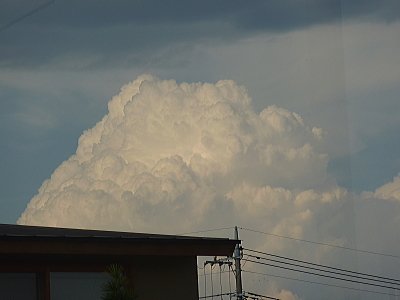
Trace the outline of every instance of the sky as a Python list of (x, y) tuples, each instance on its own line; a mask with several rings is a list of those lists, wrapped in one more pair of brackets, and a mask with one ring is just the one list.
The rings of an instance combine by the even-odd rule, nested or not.
[[(400, 100), (400, 55), (400, 3), (396, 1), (312, 1), (85, 1), (6, 1), (0, 3), (0, 161), (0, 222), (175, 234), (236, 226), (296, 238), (397, 255), (400, 202)], [(347, 256), (335, 248), (324, 249), (283, 242), (264, 235), (256, 236), (247, 232), (248, 247), (338, 266), (350, 266), (360, 271), (395, 276), (398, 263), (358, 253)], [(269, 292), (284, 299), (314, 299), (309, 289), (291, 281), (272, 278), (265, 284), (249, 282), (260, 294)], [(370, 294), (332, 289), (333, 298), (369, 299)]]

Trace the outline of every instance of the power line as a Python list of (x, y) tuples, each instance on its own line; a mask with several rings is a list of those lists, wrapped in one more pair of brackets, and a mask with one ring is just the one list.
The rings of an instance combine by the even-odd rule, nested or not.
[[(316, 268), (305, 266), (300, 265), (286, 262), (283, 262), (276, 260), (264, 258), (266, 260), (274, 262), (288, 265), (297, 267), (304, 268), (321, 272), (325, 272), (331, 274), (333, 274), (341, 276), (346, 276), (354, 278), (363, 280), (367, 280), (389, 284), (397, 284), (391, 282), (379, 280), (363, 277), (336, 272), (332, 271), (328, 271)], [(250, 257), (254, 257), (257, 258), (257, 257), (250, 255)]]
[(228, 278), (229, 282), (229, 292), (232, 293), (231, 284), (231, 272), (233, 273), (232, 265), (227, 266), (229, 267), (229, 268), (228, 272), (229, 270), (228, 276), (229, 274), (229, 280)]
[[(338, 280), (346, 281), (350, 283), (362, 284), (366, 286), (384, 288), (394, 290), (400, 290), (400, 280), (396, 279), (364, 273), (313, 263), (296, 259), (268, 253), (250, 249), (238, 247), (238, 253), (235, 252), (234, 258), (242, 259), (243, 254), (243, 250), (256, 253), (254, 255), (246, 253), (247, 257), (244, 262), (249, 262), (297, 272)], [(247, 292), (240, 292), (232, 293), (230, 288), (229, 293), (223, 293), (222, 284), (222, 274), (226, 270), (222, 271), (221, 266), (222, 260), (218, 260), (214, 257), (214, 261), (206, 262), (213, 264), (220, 263), (220, 293), (212, 296), (206, 296), (200, 298), (207, 298), (220, 296), (222, 300), (224, 295), (234, 295), (241, 299), (272, 299), (277, 300), (278, 298)], [(358, 251), (385, 256), (400, 258), (399, 256), (384, 254), (338, 246), (298, 239), (272, 234), (265, 232), (243, 228), (241, 229), (259, 233), (271, 235), (294, 240), (327, 246), (336, 247), (349, 250)], [(275, 275), (275, 277), (295, 280), (334, 287), (367, 292), (385, 295), (394, 295), (387, 293), (348, 287), (337, 285), (327, 284), (304, 280), (289, 278)], [(195, 232), (191, 233), (206, 232), (220, 230), (231, 229), (231, 228), (221, 228)], [(213, 295), (213, 269), (211, 265), (211, 292)], [(262, 262), (249, 259), (254, 258), (264, 260), (269, 262)], [(267, 274), (245, 271), (256, 274), (269, 275)], [(234, 227), (237, 235), (237, 227)], [(207, 289), (205, 285), (205, 294)], [(233, 273), (237, 275), (233, 269)], [(224, 261), (230, 258), (225, 258)], [(282, 267), (282, 264), (287, 265)]]
[[(258, 294), (249, 292), (246, 292), (246, 294), (247, 294), (258, 297), (267, 298), (267, 299), (280, 300), (279, 298), (272, 297)], [(257, 299), (258, 298), (248, 297), (247, 298)]]
[[(273, 297), (263, 295), (250, 292), (245, 292), (246, 294), (251, 295), (251, 296), (245, 296), (246, 299), (260, 299), (260, 297), (265, 299), (281, 300), (281, 299)], [(200, 299), (203, 299), (216, 297), (229, 296), (233, 296), (237, 294), (235, 293), (219, 293), (221, 294), (216, 294), (208, 296), (204, 296), (198, 298)], [(252, 296), (256, 296), (254, 297), (250, 297)], [(254, 298), (257, 297), (259, 298)]]
[(55, 0), (51, 0), (47, 2), (38, 7), (23, 15), (5, 25), (1, 27), (0, 28), (0, 33), (5, 30), (9, 28), (17, 23), (34, 14), (41, 10), (42, 10), (55, 3)]
[[(310, 265), (316, 266), (348, 273), (359, 275), (359, 276), (350, 275), (344, 274), (342, 275), (353, 277), (357, 277), (361, 276), (377, 278), (379, 279), (363, 278), (364, 279), (371, 280), (392, 284), (400, 284), (400, 280), (391, 278), (374, 275), (343, 269), (333, 267), (320, 264), (313, 263), (295, 259), (277, 255), (267, 253), (259, 251), (243, 248), (243, 250), (254, 252), (256, 253), (288, 260)], [(249, 255), (247, 256), (253, 257), (259, 259), (264, 259), (272, 261), (279, 262), (279, 261), (274, 260), (255, 256), (247, 254)], [(328, 272), (328, 271), (321, 270), (321, 271)], [(331, 272), (337, 274), (339, 273), (333, 272)], [(298, 266), (303, 267), (305, 266), (302, 266), (298, 265)], [(390, 281), (394, 281), (395, 282), (390, 282)], [(379, 280), (382, 279), (384, 280)]]
[(206, 230), (191, 232), (181, 233), (176, 235), (182, 235), (191, 234), (198, 233), (209, 232), (223, 230), (232, 229), (235, 227), (224, 227), (226, 228), (221, 228)]
[[(280, 235), (267, 232), (260, 231), (242, 227), (237, 227), (240, 229), (247, 231), (263, 234), (282, 238), (309, 243), (326, 246), (338, 248), (348, 250), (365, 253), (383, 256), (395, 258), (400, 258), (400, 256), (396, 255), (382, 253), (359, 249), (335, 245), (324, 243), (307, 240), (290, 237)], [(226, 228), (221, 228), (206, 230), (191, 232), (177, 234), (180, 235), (199, 233), (216, 231), (223, 230), (232, 229), (235, 227), (224, 227)]]
[[(306, 280), (282, 276), (265, 273), (256, 272), (242, 269), (242, 272), (260, 275), (264, 275), (279, 278), (298, 281), (302, 282), (315, 284), (327, 286), (337, 288), (347, 289), (352, 290), (365, 292), (384, 295), (394, 295), (390, 293), (388, 293), (375, 291), (362, 289), (358, 288), (347, 287), (343, 286), (330, 284)], [(234, 294), (236, 293), (232, 293), (231, 283), (231, 279), (230, 277), (231, 273), (235, 273), (234, 272), (231, 265), (229, 270), (222, 271), (222, 273), (229, 273), (229, 294)], [(198, 276), (203, 276), (210, 275), (205, 273), (205, 268), (202, 268), (204, 274), (198, 274)], [(204, 293), (206, 296), (206, 282), (207, 280), (205, 278), (204, 283)]]
[(219, 266), (219, 272), (220, 270), (219, 275), (220, 286), (221, 300), (222, 300), (222, 292), (223, 294), (222, 287), (222, 272), (221, 263)]
[(207, 280), (205, 279), (208, 279), (204, 276), (206, 275), (205, 271), (205, 267), (203, 268), (204, 282), (204, 295), (207, 295), (207, 291), (206, 284)]
[(340, 246), (329, 244), (318, 242), (289, 237), (270, 233), (266, 232), (259, 231), (241, 227), (239, 227), (240, 229), (249, 231), (262, 234), (269, 235), (282, 238), (294, 240), (304, 242), (321, 245), (339, 248), (347, 250), (355, 251), (365, 253), (383, 256), (396, 258), (400, 258), (400, 256), (375, 252), (370, 251), (366, 250), (356, 249), (348, 247)]
[(211, 270), (210, 274), (211, 284), (211, 293), (212, 295), (214, 293), (213, 289), (214, 285), (213, 284), (213, 276), (212, 278), (213, 272), (213, 265), (210, 265)]
[(236, 293), (225, 293), (221, 294), (216, 294), (208, 296), (199, 297), (199, 299), (204, 299), (214, 297), (229, 295), (233, 295)]
[[(222, 271), (223, 274), (233, 272), (230, 270), (224, 270), (226, 271)], [(204, 274), (206, 273), (202, 274), (198, 274), (198, 277), (203, 276), (210, 275), (208, 274)]]
[[(218, 264), (219, 266), (219, 279), (220, 289), (220, 293), (223, 294), (222, 277), (222, 273), (224, 273), (228, 272), (229, 276), (229, 291), (231, 294), (231, 285), (230, 276), (231, 270), (230, 268), (232, 265), (233, 264), (231, 260), (234, 258), (230, 257), (219, 259), (216, 258), (218, 257), (214, 257), (214, 260), (210, 261), (205, 261), (204, 263), (205, 267), (208, 263), (209, 264), (211, 265), (211, 272), (210, 276), (212, 276), (212, 269), (214, 265)], [(229, 270), (225, 271), (225, 266), (228, 265), (228, 269)], [(222, 265), (224, 268), (224, 270), (222, 270)], [(221, 295), (221, 300), (223, 299)], [(213, 291), (212, 289), (212, 293), (213, 295)]]
[[(244, 262), (242, 265), (243, 268), (245, 266), (247, 261), (248, 255), (247, 256), (244, 260), (243, 258)], [(243, 248), (242, 248), (240, 249), (245, 249)]]
[(263, 275), (280, 278), (285, 279), (293, 280), (298, 281), (309, 283), (322, 285), (332, 287), (338, 288), (349, 289), (353, 290), (366, 292), (392, 296), (393, 294), (368, 290), (361, 289), (342, 286), (329, 284), (325, 283), (311, 281), (299, 279), (288, 277), (276, 275), (273, 275), (265, 273), (253, 272), (255, 271), (242, 270), (242, 272), (255, 274), (259, 275)]
[(367, 285), (385, 288), (397, 290), (400, 290), (400, 288), (398, 287), (387, 286), (371, 283), (349, 279), (332, 276), (324, 274), (314, 273), (315, 272), (306, 271), (288, 267), (274, 265), (272, 264), (266, 263), (250, 260), (248, 260), (248, 262), (252, 262), (258, 264), (274, 267), (298, 272), (313, 275), (329, 278), (339, 280)]

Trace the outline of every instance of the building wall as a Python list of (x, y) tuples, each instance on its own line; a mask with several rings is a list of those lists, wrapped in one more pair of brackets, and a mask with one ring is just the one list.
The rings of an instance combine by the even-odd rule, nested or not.
[[(137, 295), (139, 300), (158, 300), (163, 299), (186, 300), (198, 300), (197, 256), (151, 256), (144, 255), (142, 256), (120, 257), (97, 257), (93, 256), (77, 257), (60, 257), (56, 259), (47, 257), (38, 257), (26, 259), (9, 260), (3, 261), (0, 256), (0, 299), (14, 300), (21, 299), (60, 300), (73, 298), (78, 300), (99, 299), (101, 294), (100, 285), (107, 280), (102, 273), (110, 264), (121, 263), (124, 268), (124, 272), (131, 280), (131, 287)], [(63, 297), (64, 292), (56, 292), (65, 289), (72, 293), (76, 290), (77, 282), (82, 287), (78, 295), (72, 294), (67, 297)], [(10, 288), (13, 284), (29, 286), (24, 282), (28, 280), (31, 285), (32, 289), (18, 289)], [(95, 278), (96, 290), (94, 294), (93, 278)], [(89, 291), (90, 297), (81, 291)]]
[(184, 257), (168, 256), (161, 258), (143, 257), (133, 262), (131, 272), (132, 272), (133, 288), (138, 296), (138, 300), (158, 300), (163, 299), (186, 300), (198, 300), (197, 258), (193, 256)]

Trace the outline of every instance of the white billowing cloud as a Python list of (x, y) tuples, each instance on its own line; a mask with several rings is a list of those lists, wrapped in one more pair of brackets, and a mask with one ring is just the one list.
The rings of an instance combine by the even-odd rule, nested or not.
[[(400, 226), (400, 202), (399, 191), (400, 185), (399, 176), (396, 176), (393, 181), (384, 185), (376, 190), (375, 193), (369, 192), (364, 192), (355, 204), (355, 215), (357, 248), (376, 253), (380, 253), (381, 255), (359, 252), (357, 258), (359, 267), (359, 271), (371, 274), (392, 278), (398, 278), (398, 271), (400, 262), (398, 241), (400, 240), (400, 234), (399, 230)], [(361, 299), (376, 299), (376, 295), (364, 292)], [(396, 295), (395, 291), (387, 290), (385, 291)], [(380, 292), (385, 292), (382, 288)]]
[(300, 300), (300, 298), (292, 293), (292, 292), (285, 290), (281, 290), (275, 297), (282, 300)]
[(282, 289), (279, 293), (275, 293), (273, 297), (278, 298), (276, 299), (287, 300), (298, 300), (302, 299), (300, 298), (296, 295), (295, 296), (292, 292)]
[[(237, 225), (275, 234), (245, 239), (245, 247), (344, 268), (357, 268), (357, 259), (352, 255), (344, 255), (336, 248), (320, 244), (304, 245), (295, 240), (278, 239), (275, 235), (314, 241), (337, 246), (356, 247), (353, 194), (338, 186), (326, 171), (328, 158), (323, 149), (323, 133), (321, 129), (308, 127), (299, 115), (275, 106), (269, 106), (258, 114), (253, 110), (251, 98), (245, 88), (229, 80), (222, 80), (214, 84), (206, 83), (178, 84), (172, 80), (160, 80), (149, 75), (143, 75), (122, 88), (121, 92), (109, 102), (107, 115), (92, 128), (84, 132), (79, 140), (76, 153), (58, 167), (49, 179), (45, 181), (17, 222), (23, 224), (163, 233), (181, 233)], [(257, 291), (268, 293), (272, 290), (283, 299), (312, 299), (313, 292), (309, 290), (297, 292), (295, 286), (272, 277), (267, 284), (258, 284)], [(266, 271), (261, 267), (249, 264), (245, 269), (261, 273)], [(374, 212), (365, 200), (362, 213), (369, 216)], [(332, 299), (343, 294), (335, 292)], [(282, 270), (272, 270), (278, 276)], [(257, 283), (248, 283), (249, 289)], [(363, 215), (356, 220), (364, 221)], [(290, 276), (300, 278), (301, 274)]]
[(400, 200), (400, 172), (395, 178), (394, 176), (393, 182), (388, 183), (377, 189), (376, 190), (374, 194), (375, 197), (383, 199), (391, 199)]
[[(80, 137), (76, 154), (57, 168), (49, 180), (45, 181), (20, 218), (19, 223), (90, 228), (108, 228), (124, 230), (175, 230), (183, 224), (189, 227), (197, 225), (204, 221), (205, 215), (218, 203), (229, 206), (234, 210), (244, 199), (238, 196), (238, 187), (246, 186), (265, 189), (278, 187), (282, 189), (311, 188), (325, 183), (327, 179), (326, 167), (328, 156), (318, 151), (322, 133), (320, 129), (307, 127), (299, 115), (271, 105), (258, 115), (253, 111), (250, 97), (245, 88), (229, 80), (222, 80), (215, 84), (187, 83), (178, 84), (174, 81), (161, 81), (149, 75), (143, 75), (133, 82), (124, 86), (119, 94), (109, 102), (109, 113), (95, 126)], [(181, 225), (159, 227), (157, 220), (179, 220)]]
[[(400, 226), (400, 173), (392, 181), (380, 187), (374, 192), (364, 192), (356, 203), (357, 242), (360, 249), (368, 249), (375, 252), (398, 255), (398, 242), (400, 238), (400, 234), (398, 230)], [(392, 272), (394, 277), (398, 276), (393, 266), (398, 267), (398, 259), (391, 259), (379, 257), (371, 259), (368, 256), (369, 262), (365, 265), (369, 267), (369, 272), (376, 272), (376, 268), (381, 272), (385, 269), (385, 273)], [(373, 239), (373, 243), (370, 243), (371, 239)]]

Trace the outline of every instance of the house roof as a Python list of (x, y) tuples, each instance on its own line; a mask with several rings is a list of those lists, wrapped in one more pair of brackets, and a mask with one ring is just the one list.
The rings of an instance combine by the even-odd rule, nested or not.
[(232, 255), (235, 246), (239, 241), (226, 238), (216, 238), (140, 233), (94, 230), (50, 227), (18, 225), (0, 224), (0, 254), (53, 254), (62, 255), (64, 254), (95, 255), (176, 255), (181, 256), (192, 255), (198, 256), (203, 255), (212, 256), (217, 255), (221, 256), (224, 255), (228, 256)]

